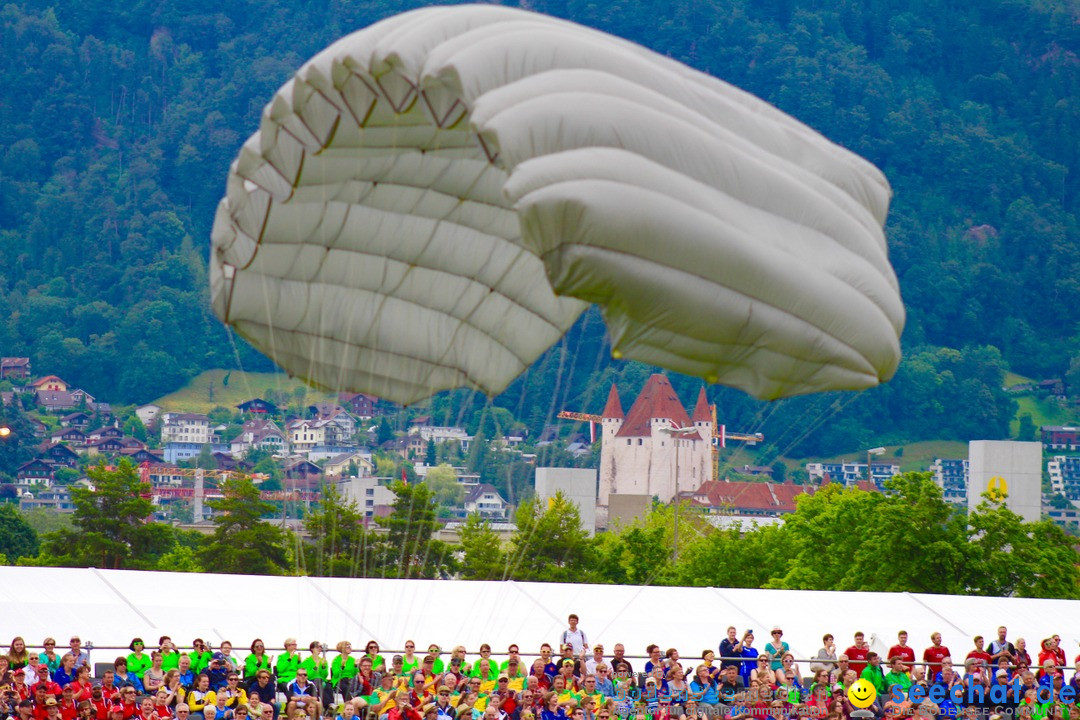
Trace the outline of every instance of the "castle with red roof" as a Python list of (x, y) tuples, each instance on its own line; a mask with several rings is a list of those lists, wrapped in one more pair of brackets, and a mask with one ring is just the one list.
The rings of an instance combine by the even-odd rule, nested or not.
[[(677, 487), (680, 493), (691, 492), (713, 479), (712, 445), (713, 419), (704, 388), (700, 390), (693, 412), (689, 414), (678, 397), (668, 378), (659, 373), (650, 377), (628, 413), (624, 415), (616, 386), (612, 385), (602, 416), (602, 439), (598, 505), (607, 506), (610, 494), (637, 494), (655, 496), (663, 503), (670, 502), (675, 496)], [(683, 432), (665, 432), (678, 429)]]

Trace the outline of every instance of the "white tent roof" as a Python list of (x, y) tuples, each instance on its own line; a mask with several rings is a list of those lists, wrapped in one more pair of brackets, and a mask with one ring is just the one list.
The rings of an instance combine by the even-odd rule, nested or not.
[[(48, 635), (62, 641), (71, 633), (100, 647), (124, 647), (137, 635), (155, 647), (158, 636), (168, 633), (181, 647), (202, 636), (215, 646), (222, 640), (232, 641), (241, 657), (253, 638), (262, 637), (269, 648), (280, 648), (285, 637), (298, 637), (303, 648), (313, 639), (332, 645), (345, 638), (356, 646), (375, 638), (384, 650), (402, 649), (405, 639), (414, 639), (421, 650), (434, 641), (445, 650), (462, 643), (473, 654), (482, 642), (490, 643), (497, 654), (513, 642), (527, 655), (536, 653), (542, 642), (556, 642), (570, 612), (577, 613), (591, 644), (603, 643), (609, 655), (614, 642), (624, 642), (629, 656), (641, 655), (649, 642), (679, 649), (683, 658), (696, 658), (705, 648), (716, 648), (728, 625), (756, 631), (755, 647), (762, 648), (773, 625), (780, 625), (797, 658), (815, 655), (824, 632), (834, 633), (840, 650), (848, 646), (855, 630), (864, 630), (873, 647), (881, 652), (894, 643), (897, 631), (905, 628), (919, 658), (933, 631), (940, 631), (954, 655), (965, 656), (976, 633), (992, 639), (999, 624), (1008, 626), (1010, 639), (1024, 636), (1034, 657), (1041, 639), (1059, 632), (1068, 657), (1075, 655), (1080, 628), (1065, 619), (1080, 617), (1080, 601), (969, 597), (899, 593), (864, 593), (741, 589), (608, 586), (603, 585), (251, 576), (54, 568), (0, 567), (0, 617), (7, 635), (22, 635), (33, 649)], [(94, 661), (112, 659), (95, 653)]]

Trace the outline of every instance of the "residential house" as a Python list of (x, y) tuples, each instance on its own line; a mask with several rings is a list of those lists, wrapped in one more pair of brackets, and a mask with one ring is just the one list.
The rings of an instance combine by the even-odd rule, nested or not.
[(73, 394), (66, 391), (56, 390), (36, 390), (36, 403), (40, 406), (47, 412), (60, 412), (74, 410), (80, 403), (74, 398)]
[(934, 474), (934, 480), (943, 491), (943, 498), (949, 502), (967, 504), (967, 489), (969, 477), (969, 463), (967, 459), (948, 459), (936, 458), (928, 469)]
[(51, 486), (55, 473), (55, 465), (48, 459), (35, 458), (19, 466), (16, 471), (16, 485), (25, 488), (32, 485)]
[(119, 439), (124, 438), (123, 431), (114, 426), (108, 425), (103, 427), (93, 430), (88, 433), (88, 439), (91, 440), (109, 438), (114, 438)]
[(85, 404), (88, 407), (93, 407), (95, 403), (95, 398), (83, 389), (75, 389), (70, 391), (71, 398), (75, 401), (76, 406)]
[(53, 444), (66, 443), (71, 446), (76, 447), (82, 447), (86, 445), (87, 437), (85, 433), (78, 429), (73, 427), (69, 427), (53, 432), (50, 436), (50, 442)]
[(1060, 378), (1054, 378), (1040, 381), (1037, 386), (1037, 390), (1052, 397), (1060, 399), (1065, 399), (1067, 395), (1064, 381)]
[(34, 381), (31, 385), (36, 391), (56, 391), (67, 392), (70, 386), (63, 380), (57, 376), (53, 375), (47, 375)]
[(199, 457), (202, 450), (209, 443), (179, 442), (165, 442), (162, 447), (164, 462), (173, 464)]
[(350, 466), (356, 465), (356, 477), (368, 477), (374, 475), (374, 463), (369, 456), (356, 452), (342, 453), (326, 460), (323, 465), (323, 473), (327, 478), (348, 477), (352, 476), (349, 471)]
[(73, 450), (65, 444), (50, 444), (46, 447), (39, 449), (45, 460), (51, 460), (54, 464), (69, 467), (76, 467), (80, 456)]
[(493, 520), (506, 520), (508, 516), (508, 505), (493, 485), (482, 483), (472, 487), (466, 496), (463, 504), (465, 515), (477, 514), (484, 519)]
[(114, 437), (97, 438), (89, 439), (86, 443), (86, 453), (89, 457), (101, 454), (106, 454), (110, 455), (119, 453), (125, 448), (125, 444), (118, 438)]
[(52, 512), (67, 513), (74, 513), (75, 506), (71, 498), (71, 493), (69, 487), (58, 486), (33, 493), (26, 493), (20, 497), (19, 506), (20, 511), (26, 512), (32, 510), (40, 509)]
[[(866, 480), (867, 464), (863, 462), (851, 462), (845, 461), (828, 463), (807, 463), (805, 467), (811, 480), (823, 483), (826, 477), (833, 482), (839, 482), (848, 487), (855, 487), (860, 482)], [(888, 463), (871, 463), (871, 474), (875, 485), (880, 489), (885, 481), (900, 473), (900, 468), (898, 464)]]
[(319, 466), (305, 458), (293, 458), (285, 463), (283, 470), (287, 480), (300, 481), (296, 484), (298, 488), (302, 485), (309, 487), (318, 487), (318, 482), (322, 477), (322, 470)]
[(335, 487), (344, 499), (354, 501), (363, 513), (365, 518), (372, 518), (381, 515), (380, 509), (390, 508), (396, 499), (396, 495), (386, 486), (379, 483), (375, 477), (361, 477), (337, 480)]
[(288, 452), (288, 446), (285, 435), (273, 420), (261, 416), (247, 421), (243, 424), (240, 434), (232, 440), (229, 452), (235, 457), (240, 457), (253, 448), (265, 450), (274, 455), (280, 455)]
[(1041, 440), (1045, 448), (1056, 450), (1067, 450), (1074, 451), (1080, 448), (1080, 427), (1070, 426), (1043, 426), (1041, 429)]
[(339, 393), (338, 398), (338, 403), (346, 408), (353, 415), (358, 418), (366, 420), (375, 416), (379, 399), (375, 396), (363, 393)]
[(97, 415), (102, 422), (108, 423), (113, 422), (114, 418), (113, 412), (109, 403), (96, 401), (89, 403), (89, 407), (92, 412)]
[(163, 409), (159, 406), (152, 404), (146, 404), (135, 409), (136, 416), (140, 419), (144, 426), (148, 427), (158, 419)]
[(795, 512), (795, 497), (806, 492), (812, 492), (813, 488), (783, 483), (729, 481), (725, 479), (718, 481), (708, 481), (699, 486), (697, 490), (682, 496), (686, 496), (704, 508), (707, 513), (748, 517), (776, 517)]
[[(300, 419), (289, 422), (286, 427), (289, 441), (294, 452), (305, 453), (318, 446), (327, 445), (327, 426), (331, 423), (321, 420)], [(332, 432), (336, 432), (336, 427)]]
[(66, 427), (71, 427), (83, 430), (89, 425), (92, 419), (92, 415), (84, 411), (77, 411), (62, 417), (60, 421), (61, 426)]
[(130, 459), (132, 463), (137, 465), (143, 463), (163, 463), (163, 453), (159, 450), (151, 450), (144, 448), (133, 448), (129, 447), (123, 449), (119, 454)]
[(4, 357), (0, 359), (0, 380), (7, 379), (16, 379), (25, 380), (30, 378), (31, 372), (31, 366), (30, 359), (26, 357)]
[(278, 409), (276, 405), (260, 398), (254, 398), (236, 405), (240, 412), (246, 414), (277, 415)]
[(357, 429), (355, 419), (342, 407), (333, 403), (317, 403), (307, 408), (312, 419), (328, 422), (327, 431), (327, 445), (352, 445)]
[(171, 442), (205, 444), (212, 442), (210, 420), (206, 415), (193, 413), (177, 413), (169, 412), (161, 415), (161, 441), (163, 445)]
[(48, 433), (48, 427), (42, 422), (36, 418), (32, 417), (28, 419), (33, 429), (33, 434), (36, 439), (44, 439)]

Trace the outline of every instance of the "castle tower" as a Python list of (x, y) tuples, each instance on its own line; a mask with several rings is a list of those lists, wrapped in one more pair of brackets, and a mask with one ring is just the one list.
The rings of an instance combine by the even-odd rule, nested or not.
[(708, 402), (704, 385), (700, 390), (691, 420), (705, 442), (695, 447), (695, 456), (693, 461), (698, 469), (697, 476), (697, 484), (687, 490), (695, 490), (703, 483), (712, 480), (714, 472), (713, 455), (713, 441), (714, 425), (713, 408)]
[(653, 374), (620, 424), (609, 423), (615, 431), (609, 435), (606, 419), (602, 451), (602, 468), (609, 468), (611, 480), (606, 484), (602, 481), (601, 504), (607, 504), (610, 493), (655, 495), (662, 502), (669, 502), (674, 498), (676, 489), (689, 491), (699, 487), (704, 473), (708, 472), (700, 459), (707, 456), (711, 435), (711, 411), (706, 426), (696, 426), (697, 431), (675, 435), (664, 431), (674, 428), (695, 427), (666, 375)]
[(616, 472), (616, 466), (614, 449), (616, 436), (623, 424), (624, 416), (616, 386), (613, 382), (602, 414), (601, 453), (599, 477), (598, 504), (604, 506), (608, 505), (608, 496), (614, 487)]

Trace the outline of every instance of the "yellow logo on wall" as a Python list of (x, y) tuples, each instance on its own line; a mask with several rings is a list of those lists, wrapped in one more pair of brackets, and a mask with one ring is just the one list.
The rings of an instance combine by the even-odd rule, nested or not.
[(987, 492), (992, 499), (999, 502), (1005, 500), (1008, 495), (1008, 484), (1004, 477), (998, 476), (994, 476), (989, 479), (987, 487)]

